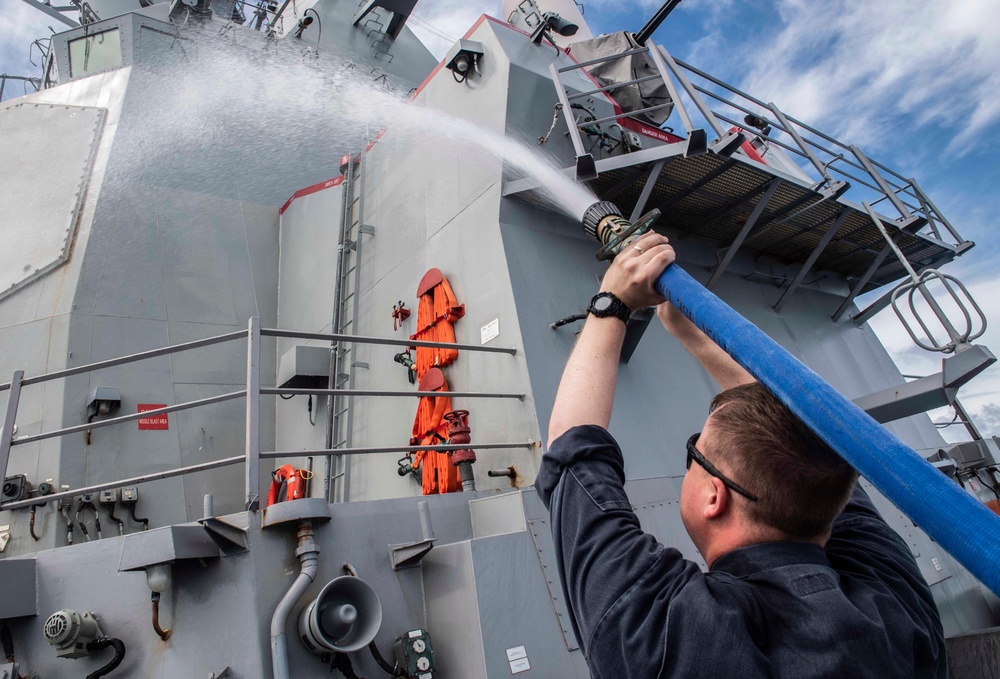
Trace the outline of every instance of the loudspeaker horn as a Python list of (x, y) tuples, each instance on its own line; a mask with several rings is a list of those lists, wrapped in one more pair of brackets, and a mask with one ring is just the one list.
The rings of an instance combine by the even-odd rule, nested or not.
[(303, 609), (299, 621), (299, 634), (303, 642), (311, 652), (321, 655), (331, 652), (350, 652), (362, 649), (373, 641), (381, 626), (382, 616), (381, 604), (373, 588), (361, 579), (353, 576), (341, 576), (331, 581), (324, 586), (317, 598)]

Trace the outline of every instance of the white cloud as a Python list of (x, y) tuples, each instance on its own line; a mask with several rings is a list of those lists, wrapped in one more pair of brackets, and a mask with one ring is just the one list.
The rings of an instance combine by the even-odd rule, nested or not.
[(776, 0), (779, 24), (733, 39), (731, 25), (698, 41), (693, 61), (713, 72), (736, 75), (744, 89), (767, 101), (774, 101), (794, 116), (871, 149), (899, 143), (899, 135), (915, 134), (914, 128), (933, 123), (951, 130), (955, 136), (947, 152), (961, 154), (991, 125), (1000, 119), (1000, 67), (1000, 5), (993, 0), (954, 0), (947, 2), (892, 0), (846, 0), (821, 4), (810, 0)]
[[(20, 0), (0, 0), (0, 73), (25, 76), (40, 76), (40, 68), (32, 65), (28, 58), (30, 45), (36, 38), (51, 36), (50, 25), (57, 31), (63, 31), (66, 26)], [(20, 85), (14, 83), (7, 83), (17, 95), (21, 93)], [(35, 64), (40, 63), (39, 53), (36, 48), (32, 53)], [(5, 98), (9, 98), (9, 94), (5, 94)]]

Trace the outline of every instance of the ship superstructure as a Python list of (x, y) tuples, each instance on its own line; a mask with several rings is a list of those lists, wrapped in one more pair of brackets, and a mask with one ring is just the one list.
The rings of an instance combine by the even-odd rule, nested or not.
[[(532, 490), (554, 394), (580, 315), (606, 266), (579, 221), (588, 199), (613, 201), (632, 223), (656, 207), (687, 271), (984, 503), (998, 488), (997, 443), (970, 429), (970, 442), (947, 446), (924, 412), (956, 401), (956, 391), (996, 359), (975, 341), (986, 321), (960, 283), (937, 270), (972, 247), (920, 187), (864, 153), (678, 59), (650, 36), (671, 2), (640, 32), (589, 37), (573, 2), (507, 3), (501, 19), (483, 16), (438, 64), (406, 25), (415, 0), (267, 4), (222, 0), (141, 4), (101, 0), (77, 6), (84, 22), (52, 37), (38, 93), (0, 104), (3, 173), (0, 344), (0, 459), (6, 477), (0, 513), (0, 611), (21, 675), (51, 677), (93, 672), (112, 658), (94, 639), (119, 639), (126, 655), (110, 676), (296, 677), (402, 674), (415, 677), (588, 677), (562, 600), (546, 513)], [(626, 453), (627, 490), (645, 529), (705, 567), (682, 527), (677, 508), (685, 440), (702, 420), (715, 386), (646, 311), (631, 320), (612, 428)], [(873, 488), (868, 488), (887, 520), (910, 543), (952, 638), (997, 626), (998, 598)], [(875, 313), (905, 304), (909, 295), (933, 300), (912, 329), (915, 341), (943, 355), (941, 374), (907, 383), (866, 323)], [(934, 300), (951, 292), (959, 314), (933, 313)], [(858, 294), (887, 291), (865, 310), (854, 306)]]

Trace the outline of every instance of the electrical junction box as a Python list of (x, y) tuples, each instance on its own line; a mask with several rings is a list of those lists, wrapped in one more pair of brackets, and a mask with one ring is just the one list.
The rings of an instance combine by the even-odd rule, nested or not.
[(127, 505), (138, 503), (138, 491), (137, 487), (123, 487), (121, 494), (121, 500), (122, 504)]
[(330, 359), (331, 355), (329, 347), (325, 346), (297, 345), (281, 356), (277, 376), (277, 384), (279, 388), (326, 388), (329, 383)]
[(3, 583), (3, 594), (0, 598), (0, 620), (11, 618), (37, 615), (36, 578), (36, 558), (7, 558), (0, 560), (0, 583)]
[(112, 488), (100, 491), (99, 498), (100, 505), (111, 505), (117, 502), (118, 496), (117, 489)]
[(405, 669), (407, 676), (417, 679), (434, 679), (436, 670), (434, 659), (434, 653), (429, 633), (421, 628), (409, 632), (400, 637), (397, 641), (395, 648), (397, 663)]
[(25, 475), (8, 476), (4, 479), (0, 501), (5, 502), (10, 502), (22, 500), (26, 497), (30, 488)]

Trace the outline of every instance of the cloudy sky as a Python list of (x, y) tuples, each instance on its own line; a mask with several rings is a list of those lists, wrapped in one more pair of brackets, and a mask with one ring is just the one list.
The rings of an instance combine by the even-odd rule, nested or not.
[[(963, 236), (978, 246), (945, 270), (963, 280), (994, 323), (980, 342), (1000, 353), (1000, 249), (988, 234), (1000, 211), (1000, 192), (995, 188), (1000, 172), (1000, 141), (992, 135), (1000, 119), (1000, 4), (996, 0), (832, 0), (685, 0), (653, 37), (676, 56), (735, 85), (838, 138), (862, 146), (869, 155), (917, 180)], [(483, 13), (500, 16), (500, 0), (420, 0), (412, 26), (439, 57)], [(28, 60), (30, 42), (62, 26), (20, 0), (0, 0), (0, 73), (38, 75)], [(586, 0), (585, 16), (593, 33), (639, 29), (660, 4), (660, 0)], [(940, 370), (941, 357), (916, 348), (889, 309), (872, 323), (904, 373), (925, 375)], [(1000, 434), (1000, 368), (994, 367), (963, 390), (960, 397), (985, 433)], [(950, 438), (962, 439), (964, 432), (955, 427), (943, 430)], [(4, 99), (20, 90), (11, 84)], [(950, 409), (934, 416), (950, 420)]]

